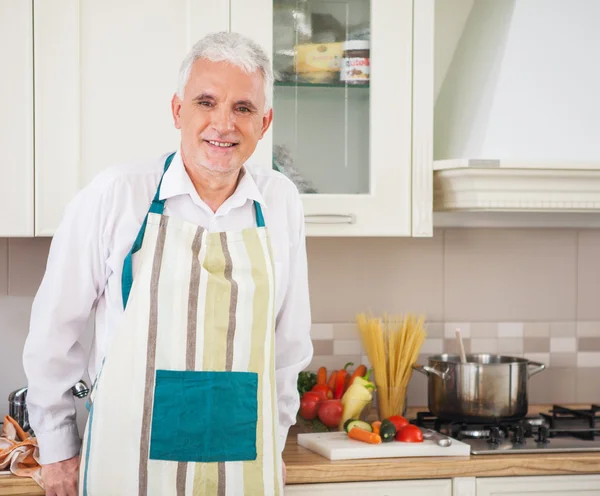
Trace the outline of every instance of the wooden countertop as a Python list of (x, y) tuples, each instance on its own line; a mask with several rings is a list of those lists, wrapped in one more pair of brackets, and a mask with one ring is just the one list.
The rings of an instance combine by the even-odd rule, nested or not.
[[(305, 448), (298, 446), (296, 442), (297, 431), (291, 430), (283, 455), (287, 468), (287, 484), (389, 480), (432, 479), (463, 477), (485, 477), (551, 475), (579, 475), (600, 473), (600, 452), (509, 455), (473, 455), (469, 457), (402, 458), (331, 461)], [(37, 496), (44, 495), (43, 490), (31, 479), (6, 475), (0, 477), (0, 496)], [(550, 406), (544, 405), (530, 408), (530, 414), (549, 410)], [(411, 418), (415, 412), (409, 411), (407, 415)], [(575, 408), (582, 408), (587, 406), (570, 405)]]
[(0, 475), (0, 496), (42, 496), (46, 493), (41, 489), (39, 485), (29, 478), (22, 477), (18, 477), (11, 475)]
[(575, 475), (600, 473), (600, 452), (517, 455), (472, 455), (468, 457), (400, 458), (331, 461), (311, 451), (296, 444), (296, 436), (291, 436), (283, 454), (287, 469), (287, 484), (338, 482), (422, 479), (432, 479), (462, 477), (484, 477), (542, 475)]

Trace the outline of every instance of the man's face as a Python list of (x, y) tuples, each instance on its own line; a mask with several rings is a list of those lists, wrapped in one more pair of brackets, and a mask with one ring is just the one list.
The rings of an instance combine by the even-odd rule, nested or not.
[(231, 64), (224, 62), (215, 62), (200, 58), (193, 64), (188, 83), (185, 88), (183, 101), (175, 94), (172, 101), (172, 110), (176, 128), (181, 130), (182, 152), (187, 167), (201, 168), (217, 174), (230, 174), (240, 169), (254, 151), (258, 142), (264, 135), (272, 120), (272, 110), (264, 112), (265, 100), (263, 76), (258, 70), (250, 74)]

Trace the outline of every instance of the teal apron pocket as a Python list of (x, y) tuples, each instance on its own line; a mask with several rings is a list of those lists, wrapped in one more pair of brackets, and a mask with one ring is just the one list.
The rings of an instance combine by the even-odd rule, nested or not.
[(191, 462), (210, 462), (256, 460), (256, 434), (258, 403), (257, 397), (258, 385), (258, 377), (256, 373), (242, 372), (214, 372), (157, 370), (151, 431), (150, 450), (149, 459)]

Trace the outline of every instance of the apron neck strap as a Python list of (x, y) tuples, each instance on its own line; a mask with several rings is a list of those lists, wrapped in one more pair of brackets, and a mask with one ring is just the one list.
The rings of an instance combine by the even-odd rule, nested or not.
[[(122, 276), (122, 294), (123, 308), (126, 308), (127, 303), (133, 282), (133, 275), (132, 258), (133, 254), (140, 250), (144, 237), (149, 213), (162, 215), (164, 211), (165, 199), (160, 200), (160, 191), (164, 175), (168, 169), (176, 153), (172, 153), (165, 161), (164, 170), (150, 207), (148, 212), (145, 217), (137, 236), (131, 249), (124, 260)], [(258, 228), (265, 228), (265, 223), (262, 208), (258, 202), (254, 201), (256, 217), (256, 223)]]

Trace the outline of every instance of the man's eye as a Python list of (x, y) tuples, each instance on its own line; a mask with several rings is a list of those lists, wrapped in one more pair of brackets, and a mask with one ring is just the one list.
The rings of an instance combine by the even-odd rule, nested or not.
[(200, 106), (204, 106), (208, 107), (211, 106), (211, 102), (207, 101), (200, 101), (199, 104)]
[(250, 112), (250, 109), (246, 107), (238, 107), (238, 111), (243, 112), (241, 113), (246, 113)]

